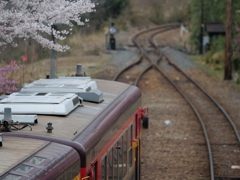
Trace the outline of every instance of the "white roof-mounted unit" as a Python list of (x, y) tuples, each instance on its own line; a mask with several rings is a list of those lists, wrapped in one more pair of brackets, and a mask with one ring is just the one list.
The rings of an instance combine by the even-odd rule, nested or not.
[[(35, 125), (33, 124), (38, 123), (37, 117), (38, 119), (37, 115), (12, 115), (12, 119), (14, 123), (18, 123), (17, 122), (20, 124), (28, 124)], [(2, 114), (0, 114), (0, 120), (4, 119), (4, 115)]]
[(80, 97), (84, 100), (87, 101), (95, 102), (99, 103), (99, 102), (103, 101), (103, 93), (98, 88), (97, 90), (97, 85), (95, 81), (92, 81), (90, 77), (62, 77), (58, 79), (41, 79), (33, 82), (24, 86), (21, 90), (21, 92), (45, 92), (43, 93), (52, 92), (73, 93), (77, 94)]
[(76, 107), (80, 105), (80, 101), (78, 96), (76, 94), (70, 93), (44, 93), (22, 92), (18, 92), (12, 94), (5, 98), (1, 100), (0, 101), (0, 113), (4, 113), (4, 108), (11, 108), (13, 114), (40, 114), (61, 115), (66, 115), (76, 108)]

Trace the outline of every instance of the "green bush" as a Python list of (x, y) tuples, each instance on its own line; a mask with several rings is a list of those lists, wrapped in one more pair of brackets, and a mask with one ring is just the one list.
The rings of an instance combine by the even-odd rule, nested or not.
[(216, 65), (223, 64), (225, 56), (225, 38), (222, 36), (218, 36), (220, 37), (216, 37), (212, 39), (211, 40), (210, 49), (207, 53), (203, 58), (203, 60), (206, 62), (204, 63), (210, 64), (214, 64)]
[(219, 36), (217, 37), (213, 37), (215, 38), (211, 39), (210, 50), (211, 54), (214, 54), (216, 52), (221, 51), (225, 49), (225, 37), (223, 36)]

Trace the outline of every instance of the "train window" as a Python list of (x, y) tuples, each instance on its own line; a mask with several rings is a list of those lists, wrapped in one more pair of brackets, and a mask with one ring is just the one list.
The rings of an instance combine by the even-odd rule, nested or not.
[(139, 136), (139, 127), (138, 114), (135, 114), (135, 122), (136, 126), (135, 130), (136, 128), (135, 132), (136, 131), (135, 135), (136, 137)]
[(132, 166), (132, 146), (133, 132), (133, 125), (131, 125), (129, 131), (129, 139), (130, 137), (129, 142), (130, 146), (129, 144), (128, 155), (129, 158), (128, 163), (128, 168), (130, 169)]
[(62, 180), (77, 179), (79, 176), (78, 177), (79, 173), (79, 161), (77, 161), (77, 162), (67, 169), (62, 172), (55, 180)]
[(108, 153), (108, 180), (113, 180), (113, 148), (111, 147)]
[(137, 137), (136, 136), (136, 120), (133, 124), (133, 138)]
[(132, 166), (132, 147), (129, 151), (129, 168), (133, 167)]
[(119, 175), (118, 172), (119, 174), (118, 169), (118, 157), (119, 159), (118, 154), (118, 143), (117, 141), (114, 145), (113, 154), (113, 178), (114, 180), (118, 180)]
[(41, 157), (33, 156), (35, 157), (31, 158), (28, 162), (35, 165), (38, 165), (45, 161), (46, 159)]
[(98, 165), (97, 167), (98, 163), (97, 161), (96, 161), (93, 166), (94, 166), (94, 179), (92, 180), (97, 180), (98, 179), (97, 177), (98, 171), (98, 167), (97, 169)]
[(107, 161), (107, 156), (105, 155), (102, 159), (102, 180), (107, 180), (107, 175), (106, 177), (107, 171), (107, 167), (106, 169)]
[(127, 138), (127, 131), (125, 131), (123, 137), (123, 177), (125, 177), (127, 172), (127, 147), (128, 143)]
[(23, 176), (13, 174), (9, 174), (4, 178), (2, 179), (4, 180), (18, 180)]
[(132, 147), (132, 143), (133, 135), (132, 137), (133, 131), (133, 127), (132, 123), (130, 127), (129, 138), (129, 147)]
[(121, 180), (123, 177), (123, 137), (122, 135), (119, 139), (118, 144), (118, 150), (117, 148), (119, 156), (118, 164), (119, 178)]
[(33, 169), (34, 167), (22, 164), (23, 165), (21, 165), (14, 171), (22, 173), (27, 173)]

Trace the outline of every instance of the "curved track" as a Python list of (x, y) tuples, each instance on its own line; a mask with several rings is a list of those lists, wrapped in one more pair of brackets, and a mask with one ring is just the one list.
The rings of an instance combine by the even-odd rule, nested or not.
[[(231, 179), (240, 177), (239, 171), (233, 170), (230, 166), (240, 164), (240, 162), (233, 152), (236, 151), (240, 151), (240, 138), (238, 132), (234, 123), (222, 106), (201, 87), (175, 64), (165, 57), (161, 50), (154, 42), (154, 37), (159, 34), (179, 27), (179, 24), (172, 24), (170, 25), (166, 25), (140, 32), (133, 37), (133, 42), (140, 52), (140, 57), (132, 64), (124, 69), (115, 76), (113, 80), (118, 80), (129, 83), (129, 79), (131, 78), (131, 84), (137, 85), (144, 74), (152, 68), (156, 69), (160, 73), (165, 77), (168, 81), (181, 95), (188, 103), (194, 112), (200, 123), (203, 131), (208, 152), (209, 173), (209, 177), (211, 180), (218, 179)], [(149, 50), (147, 43), (154, 47), (155, 51)], [(144, 40), (143, 36), (147, 36), (148, 41)], [(171, 66), (172, 67), (164, 68), (167, 66)], [(125, 75), (130, 73), (131, 76)]]
[(119, 80), (119, 77), (125, 72), (131, 68), (132, 68), (135, 66), (141, 64), (139, 63), (143, 63), (143, 59), (147, 59), (150, 62), (147, 67), (145, 67), (141, 68), (141, 73), (136, 77), (135, 78), (134, 85), (137, 85), (139, 80), (140, 80), (141, 76), (148, 70), (154, 66), (152, 62), (151, 58), (148, 57), (146, 51), (144, 47), (145, 45), (145, 43), (143, 44), (138, 43), (137, 40), (138, 37), (147, 33), (157, 31), (160, 33), (171, 30), (171, 29), (178, 28), (179, 26), (179, 24), (174, 24), (170, 25), (166, 25), (158, 27), (143, 31), (135, 35), (132, 40), (135, 46), (140, 50), (140, 54), (138, 59), (134, 62), (120, 71), (121, 72), (117, 73), (113, 79), (115, 81)]

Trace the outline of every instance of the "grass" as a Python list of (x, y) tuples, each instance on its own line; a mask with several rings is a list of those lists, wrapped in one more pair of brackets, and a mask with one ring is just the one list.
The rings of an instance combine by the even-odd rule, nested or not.
[(102, 67), (111, 62), (112, 62), (112, 56), (108, 54), (101, 53), (101, 54), (97, 56), (89, 55), (80, 57), (76, 57), (60, 58), (56, 63), (57, 68), (56, 71), (56, 75), (57, 77), (64, 76), (70, 76), (76, 73), (76, 65), (78, 64), (82, 64), (83, 68), (83, 71), (86, 72), (87, 75), (93, 77), (91, 78), (95, 78), (98, 76), (98, 72), (100, 71)]
[(205, 63), (204, 59), (203, 61), (203, 56), (201, 55), (190, 55), (189, 58), (202, 69), (212, 76), (216, 79), (220, 81), (223, 81), (223, 76), (224, 76), (223, 72), (223, 68), (218, 68), (219, 66), (214, 65)]
[(224, 78), (224, 65), (223, 61), (220, 65), (220, 69), (219, 66), (219, 64), (213, 65), (214, 64), (205, 63), (204, 59), (203, 61), (203, 56), (197, 55), (193, 55), (189, 56), (190, 59), (191, 60), (196, 64), (202, 69), (210, 75), (217, 80), (221, 82), (227, 82), (229, 83), (239, 91), (240, 91), (240, 89), (239, 76), (238, 79), (234, 80), (234, 71), (232, 72), (233, 76), (233, 79), (229, 81), (225, 81)]

